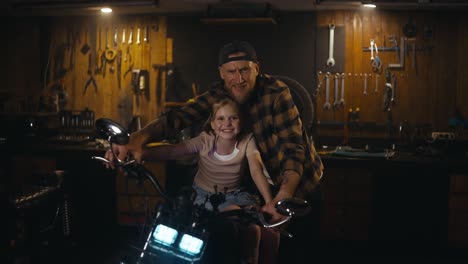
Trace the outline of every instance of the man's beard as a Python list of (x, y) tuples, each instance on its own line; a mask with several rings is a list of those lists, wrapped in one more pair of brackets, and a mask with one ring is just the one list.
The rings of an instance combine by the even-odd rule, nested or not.
[(239, 104), (243, 104), (247, 102), (251, 97), (253, 93), (253, 90), (251, 90), (247, 93), (240, 95), (234, 95), (233, 90), (234, 89), (227, 89), (230, 96)]

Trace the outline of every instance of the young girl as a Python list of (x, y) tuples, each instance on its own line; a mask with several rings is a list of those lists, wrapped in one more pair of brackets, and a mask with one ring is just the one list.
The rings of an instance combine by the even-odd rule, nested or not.
[[(194, 204), (204, 204), (207, 209), (213, 210), (213, 205), (206, 198), (217, 191), (225, 193), (225, 201), (218, 206), (219, 211), (233, 210), (241, 206), (260, 205), (255, 196), (243, 190), (241, 179), (241, 168), (242, 162), (246, 156), (248, 162), (250, 173), (255, 184), (265, 203), (263, 210), (270, 214), (278, 214), (273, 210), (264, 208), (272, 208), (272, 196), (263, 163), (252, 133), (245, 133), (241, 127), (240, 112), (237, 103), (229, 99), (224, 99), (214, 104), (210, 121), (210, 131), (201, 132), (199, 136), (174, 145), (160, 145), (156, 147), (145, 149), (142, 154), (142, 160), (162, 160), (175, 159), (187, 155), (198, 154), (199, 158), (197, 172), (194, 179), (193, 186), (197, 193)], [(258, 226), (250, 225), (245, 232), (250, 235), (244, 236), (244, 262), (249, 263), (258, 263), (260, 244), (260, 236), (268, 236), (268, 242), (271, 252), (277, 250), (279, 239), (278, 234), (272, 235), (270, 231), (262, 232)], [(270, 248), (273, 243), (273, 249)]]
[[(195, 204), (203, 204), (207, 196), (216, 192), (222, 192), (226, 194), (226, 201), (217, 207), (221, 211), (238, 208), (238, 206), (255, 205), (257, 201), (254, 196), (242, 190), (241, 168), (242, 162), (246, 156), (251, 176), (266, 204), (271, 201), (272, 197), (261, 157), (252, 134), (243, 132), (241, 126), (240, 114), (237, 103), (229, 99), (224, 99), (213, 105), (213, 111), (210, 120), (210, 129), (201, 133), (196, 137), (174, 145), (162, 145), (145, 149), (142, 155), (142, 160), (167, 160), (179, 158), (189, 155), (198, 154), (199, 158), (198, 165), (198, 170), (195, 176), (193, 186), (197, 193)], [(213, 207), (208, 201), (205, 206), (212, 211)]]

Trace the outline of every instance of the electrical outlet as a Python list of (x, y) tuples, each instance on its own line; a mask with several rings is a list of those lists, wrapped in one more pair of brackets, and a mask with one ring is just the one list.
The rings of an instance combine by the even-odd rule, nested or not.
[(444, 140), (448, 141), (456, 139), (455, 138), (455, 134), (451, 132), (432, 132), (431, 136), (433, 140), (439, 140), (444, 141)]

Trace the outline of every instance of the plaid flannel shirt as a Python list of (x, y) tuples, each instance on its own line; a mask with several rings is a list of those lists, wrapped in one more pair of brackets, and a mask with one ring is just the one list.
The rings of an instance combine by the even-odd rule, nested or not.
[[(302, 126), (299, 114), (288, 88), (284, 83), (266, 75), (259, 75), (251, 99), (240, 108), (247, 112), (248, 121), (243, 124), (249, 124), (254, 135), (264, 163), (271, 177), (279, 185), (282, 172), (286, 170), (295, 170), (301, 177), (301, 181), (294, 195), (304, 197), (314, 189), (322, 175), (323, 165), (319, 156)], [(220, 81), (213, 84), (208, 91), (196, 97), (194, 102), (181, 108), (172, 110), (170, 122), (174, 128), (181, 129), (198, 122), (204, 122), (209, 116), (212, 110), (211, 106), (220, 99), (230, 96), (224, 88), (224, 83)]]

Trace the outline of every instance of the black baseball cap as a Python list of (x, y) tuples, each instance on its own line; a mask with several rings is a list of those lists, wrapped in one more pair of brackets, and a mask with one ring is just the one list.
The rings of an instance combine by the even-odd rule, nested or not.
[[(233, 61), (242, 60), (251, 61), (255, 63), (258, 63), (256, 52), (252, 45), (249, 43), (245, 41), (243, 41), (235, 40), (225, 45), (220, 49), (218, 65), (220, 66), (228, 62)], [(229, 55), (236, 53), (238, 52), (242, 52), (246, 54), (247, 55), (233, 57), (229, 57)]]

